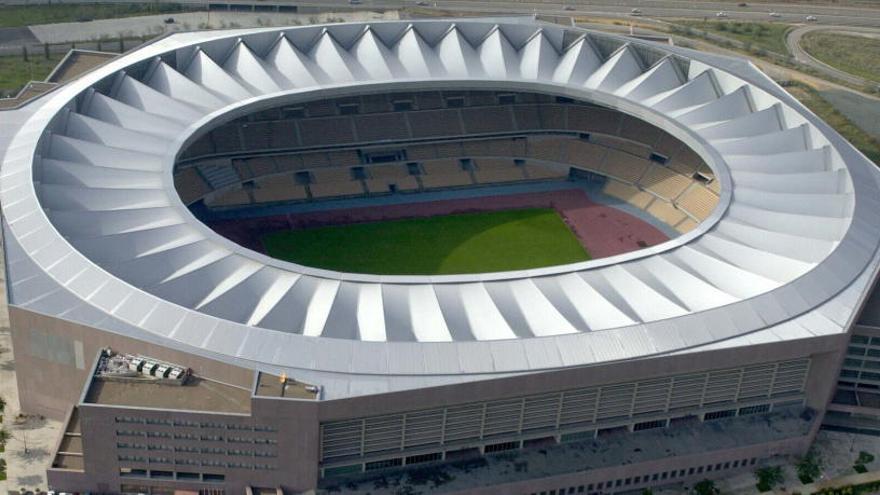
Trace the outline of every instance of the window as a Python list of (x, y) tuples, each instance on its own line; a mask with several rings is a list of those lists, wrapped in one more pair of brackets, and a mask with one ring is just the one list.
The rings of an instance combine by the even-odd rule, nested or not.
[(201, 478), (200, 477), (199, 473), (185, 472), (177, 472), (177, 479), (180, 480), (198, 480)]
[(359, 114), (359, 104), (354, 103), (350, 104), (339, 104), (339, 111), (340, 115), (350, 115)]
[(448, 108), (460, 108), (465, 106), (465, 100), (463, 96), (457, 96), (453, 97), (447, 97), (445, 101)]
[(850, 342), (857, 344), (868, 344), (869, 340), (867, 336), (855, 334), (851, 336)]
[(291, 119), (304, 118), (306, 115), (305, 108), (300, 106), (296, 107), (290, 107), (282, 108), (281, 111), (282, 118), (287, 119)]
[(150, 470), (150, 478), (167, 479), (173, 479), (174, 476), (172, 471), (160, 470)]
[(497, 97), (499, 104), (504, 105), (510, 105), (516, 103), (516, 94), (499, 94)]
[(742, 416), (763, 413), (767, 412), (771, 409), (769, 404), (763, 404), (759, 405), (744, 407), (739, 409), (739, 415)]
[(657, 153), (651, 153), (649, 157), (650, 160), (659, 164), (664, 165), (668, 162), (668, 157), (665, 156)]
[(397, 112), (408, 111), (413, 110), (413, 105), (412, 101), (408, 100), (399, 100), (393, 102), (393, 110)]
[(124, 468), (120, 468), (120, 477), (147, 477), (147, 470), (141, 469), (128, 468), (122, 467)]
[(499, 452), (503, 451), (512, 450), (519, 448), (519, 443), (515, 441), (511, 442), (505, 442), (494, 444), (489, 444), (484, 446), (484, 453), (488, 454), (489, 453)]
[(369, 471), (388, 468), (393, 467), (401, 466), (403, 462), (402, 458), (395, 458), (391, 459), (371, 462), (366, 463), (364, 467), (365, 471)]
[(202, 475), (202, 480), (206, 482), (221, 482), (225, 481), (225, 475), (221, 474), (210, 474), (206, 473)]
[(557, 103), (568, 104), (572, 103), (575, 101), (571, 98), (567, 97), (558, 96), (554, 99)]
[(849, 346), (847, 349), (847, 355), (856, 356), (864, 356), (865, 354), (865, 348), (856, 346)]
[(709, 412), (704, 415), (704, 421), (709, 421), (714, 420), (731, 417), (735, 416), (737, 411), (734, 409), (730, 410), (725, 410), (719, 411)]
[(635, 424), (633, 427), (633, 431), (640, 431), (650, 429), (661, 428), (665, 427), (667, 422), (664, 418), (663, 420), (657, 420), (639, 423)]
[(438, 461), (442, 459), (442, 453), (438, 452), (434, 453), (417, 455), (406, 457), (405, 461), (407, 465), (414, 464), (429, 462)]

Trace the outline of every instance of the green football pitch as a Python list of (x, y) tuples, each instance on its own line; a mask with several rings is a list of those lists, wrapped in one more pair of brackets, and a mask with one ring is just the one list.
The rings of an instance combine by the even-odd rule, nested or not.
[(313, 267), (356, 273), (387, 274), (458, 274), (528, 269), (589, 260), (589, 255), (554, 209), (522, 209), (490, 212), (459, 214), (421, 218), (384, 221), (274, 232), (261, 238), (267, 253), (272, 257)]

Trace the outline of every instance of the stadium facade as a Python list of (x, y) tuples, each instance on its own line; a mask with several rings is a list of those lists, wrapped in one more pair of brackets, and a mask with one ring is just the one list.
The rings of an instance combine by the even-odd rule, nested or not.
[[(191, 490), (207, 494), (308, 490), (491, 493), (612, 493), (720, 476), (753, 467), (772, 455), (805, 453), (829, 408), (843, 415), (866, 411), (843, 402), (874, 379), (860, 370), (871, 360), (872, 317), (852, 329), (877, 276), (879, 235), (877, 171), (870, 161), (747, 61), (523, 19), (467, 19), (371, 23), (173, 34), (131, 52), (4, 117), (0, 187), (10, 315), (22, 408), (66, 421), (48, 477), (59, 491), (149, 493)], [(400, 276), (341, 273), (274, 260), (223, 237), (200, 221), (190, 206), (230, 208), (317, 198), (317, 194), (357, 196), (322, 172), (269, 194), (255, 165), (270, 155), (272, 181), (305, 166), (310, 152), (332, 162), (333, 153), (374, 146), (386, 129), (370, 116), (371, 137), (335, 137), (342, 122), (384, 96), (385, 113), (409, 112), (397, 149), (430, 145), (437, 160), (453, 132), (423, 130), (455, 108), (460, 138), (520, 139), (517, 166), (548, 165), (545, 169), (604, 177), (631, 207), (648, 210), (680, 235), (647, 248), (580, 263), (522, 271), (470, 275)], [(398, 194), (414, 182), (419, 190), (457, 185), (432, 166), (385, 183), (365, 165), (360, 194)], [(333, 100), (322, 119), (289, 128), (296, 138), (279, 144), (271, 131), (254, 146), (255, 113), (308, 121), (312, 106)], [(463, 108), (488, 95), (500, 106), (528, 100), (541, 125), (521, 126), (531, 110), (510, 107), (517, 124), (474, 130), (497, 114), (479, 107), (469, 125)], [(468, 173), (474, 181), (507, 175)]]

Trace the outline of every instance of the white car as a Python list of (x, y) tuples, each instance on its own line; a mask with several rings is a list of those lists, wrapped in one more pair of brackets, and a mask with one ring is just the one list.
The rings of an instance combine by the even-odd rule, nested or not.
[(818, 21), (818, 18), (816, 16), (812, 15), (809, 15), (804, 19), (808, 22), (814, 22)]
[(716, 13), (716, 17), (719, 18), (725, 18), (729, 17), (727, 13), (723, 11), (719, 11), (721, 12)]
[(638, 16), (642, 15), (642, 11), (641, 10), (637, 8), (633, 8), (630, 13), (633, 16)]
[(782, 16), (782, 14), (776, 12), (773, 12), (769, 13), (770, 17), (777, 18), (781, 18)]

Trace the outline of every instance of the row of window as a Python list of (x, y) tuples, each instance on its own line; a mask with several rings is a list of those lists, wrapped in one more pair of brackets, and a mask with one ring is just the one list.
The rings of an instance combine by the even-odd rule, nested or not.
[[(276, 470), (275, 466), (270, 464), (233, 462), (228, 462), (213, 460), (173, 459), (165, 457), (149, 457), (133, 455), (120, 455), (116, 458), (121, 462), (131, 462), (153, 464), (178, 465), (227, 468), (234, 469), (265, 470)], [(131, 470), (133, 468), (122, 468)]]
[(227, 423), (183, 420), (176, 419), (150, 418), (127, 416), (116, 416), (114, 419), (116, 423), (127, 424), (141, 424), (180, 427), (220, 429), (244, 431), (271, 432), (277, 432), (277, 428), (266, 425), (232, 424)]
[[(399, 467), (419, 463), (440, 461), (444, 459), (443, 451), (424, 454), (371, 461), (359, 464), (330, 467), (323, 469), (323, 477), (327, 478), (350, 475), (365, 471), (371, 471)], [(690, 420), (698, 420), (697, 416), (690, 415), (676, 418), (647, 421), (626, 426), (619, 426), (597, 430), (593, 429), (560, 435), (557, 443), (567, 443), (587, 441), (599, 436), (632, 430), (634, 432), (666, 427)], [(539, 444), (556, 443), (557, 439), (553, 437), (546, 437), (537, 439), (508, 441), (486, 444), (482, 445), (482, 454), (490, 454), (530, 447)], [(703, 421), (712, 421), (739, 416), (746, 416), (770, 412), (772, 404), (759, 404), (740, 408), (709, 412), (703, 415)], [(803, 401), (796, 401), (791, 403), (780, 403), (780, 407), (801, 405)], [(475, 453), (480, 451), (474, 447)]]
[(220, 483), (225, 481), (225, 475), (212, 473), (179, 472), (164, 470), (149, 470), (124, 467), (120, 469), (120, 477), (127, 478), (148, 478), (155, 479), (195, 481)]
[(594, 483), (531, 493), (530, 495), (563, 495), (581, 493), (597, 494), (605, 490), (629, 487), (642, 484), (654, 483), (660, 481), (666, 481), (718, 471), (753, 466), (757, 463), (757, 458), (745, 459), (688, 468), (613, 480), (604, 482)]
[(218, 442), (251, 444), (277, 445), (277, 440), (269, 438), (253, 437), (241, 437), (233, 436), (225, 437), (221, 435), (209, 434), (198, 435), (185, 433), (173, 433), (160, 431), (118, 430), (116, 430), (116, 435), (120, 437), (136, 437), (159, 438), (182, 440), (192, 440)]
[(277, 457), (277, 453), (269, 451), (251, 450), (229, 448), (203, 447), (197, 447), (189, 445), (183, 445), (147, 444), (123, 442), (116, 442), (117, 449), (132, 449), (152, 451), (164, 451), (227, 455), (257, 457)]
[[(146, 494), (153, 495), (175, 495), (175, 489), (165, 486), (161, 486), (125, 483), (120, 485), (120, 493), (124, 495), (142, 495)], [(226, 495), (225, 490), (221, 488), (209, 488), (207, 489), (200, 489), (197, 493), (200, 495)]]

